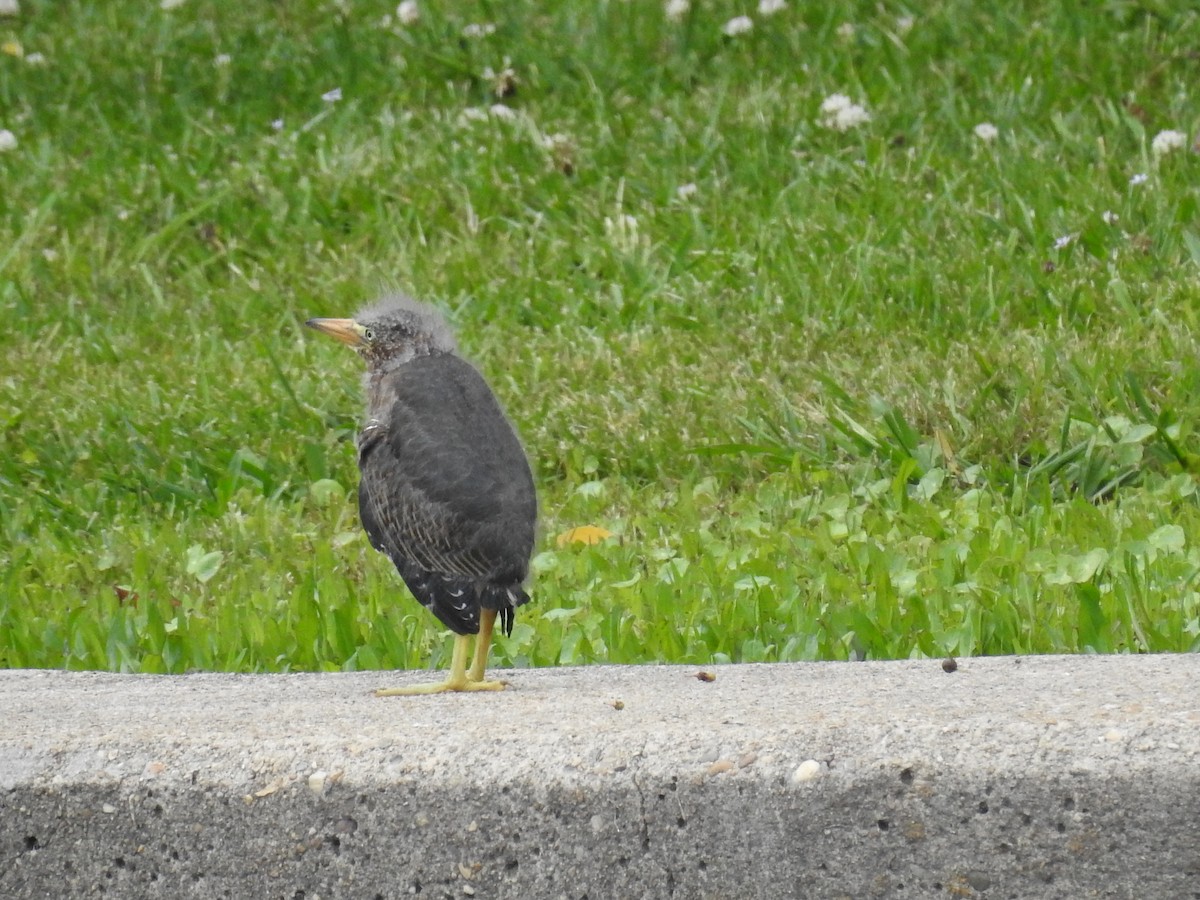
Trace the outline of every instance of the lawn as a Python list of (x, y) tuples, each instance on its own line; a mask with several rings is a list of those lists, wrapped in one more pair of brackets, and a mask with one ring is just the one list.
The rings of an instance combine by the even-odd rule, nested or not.
[[(493, 651), (496, 665), (837, 659), (1024, 653), (1200, 650), (1200, 345), (1200, 156), (1197, 152), (1200, 14), (1179, 3), (1018, 4), (596, 0), (435, 3), (331, 2), (268, 3), (21, 0), (19, 15), (0, 19), (0, 665), (157, 672), (391, 668), (444, 664), (452, 642), (361, 535), (354, 498), (361, 362), (302, 325), (311, 316), (343, 315), (398, 287), (441, 306), (516, 423), (531, 457), (542, 508), (529, 605)], [(613, 533), (599, 544), (559, 541), (584, 524)]]

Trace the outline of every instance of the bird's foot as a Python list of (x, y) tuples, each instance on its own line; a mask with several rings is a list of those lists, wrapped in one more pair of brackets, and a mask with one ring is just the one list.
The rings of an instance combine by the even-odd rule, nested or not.
[[(488, 644), (480, 642), (473, 664), (468, 671), (466, 664), (468, 636), (456, 635), (450, 668), (445, 681), (380, 689), (374, 692), (376, 697), (395, 696), (413, 696), (451, 692), (495, 691), (504, 689), (508, 682), (502, 680), (488, 681), (483, 678)], [(491, 613), (491, 620), (496, 616), (495, 611), (485, 609), (484, 622), (486, 627), (483, 635), (490, 644), (491, 622), (486, 613)]]
[(448, 678), (442, 682), (411, 685), (379, 689), (374, 692), (375, 697), (398, 696), (415, 696), (448, 692), (496, 691), (504, 689), (508, 682), (499, 680), (493, 681)]

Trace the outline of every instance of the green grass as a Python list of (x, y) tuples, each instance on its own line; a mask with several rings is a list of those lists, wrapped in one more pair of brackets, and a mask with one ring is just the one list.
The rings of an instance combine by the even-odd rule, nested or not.
[[(24, 0), (20, 18), (0, 20), (0, 42), (16, 42), (27, 56), (0, 55), (0, 124), (18, 143), (0, 159), (0, 665), (160, 672), (414, 667), (445, 662), (450, 637), (407, 596), (388, 560), (370, 550), (356, 520), (353, 438), (361, 408), (358, 360), (301, 326), (312, 315), (346, 315), (391, 285), (441, 304), (520, 428), (539, 482), (543, 525), (529, 605), (494, 653), (498, 664), (877, 658), (949, 654), (1200, 650), (1200, 435), (1200, 256), (1199, 157), (1187, 148), (1156, 156), (1151, 139), (1167, 128), (1195, 136), (1200, 16), (1183, 4), (1113, 0), (1077, 12), (1067, 3), (799, 3), (762, 18), (752, 2), (696, 2), (683, 22), (668, 22), (660, 2), (424, 3), (417, 26), (384, 25), (391, 2), (188, 3), (167, 12), (143, 1)], [(845, 133), (821, 127), (821, 103), (835, 92), (867, 106), (872, 120)], [(555, 537), (585, 523), (615, 532), (603, 545), (558, 547)], [(751, 33), (724, 38), (721, 24), (744, 12), (756, 19)], [(515, 94), (497, 89), (506, 65), (515, 73)], [(464, 38), (464, 25), (487, 22), (494, 33)], [(984, 121), (1000, 130), (992, 143), (972, 133)]]

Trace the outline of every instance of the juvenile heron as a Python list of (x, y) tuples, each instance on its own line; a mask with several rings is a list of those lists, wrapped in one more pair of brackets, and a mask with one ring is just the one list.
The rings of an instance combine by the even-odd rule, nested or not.
[[(530, 600), (523, 587), (533, 547), (537, 509), (535, 491), (528, 461), (516, 434), (480, 373), (456, 354), (456, 343), (443, 317), (434, 309), (402, 295), (393, 295), (359, 312), (354, 319), (311, 318), (306, 324), (351, 346), (365, 359), (366, 422), (358, 437), (360, 519), (373, 547), (390, 558), (413, 595), (456, 635), (450, 672), (444, 682), (378, 690), (377, 696), (502, 689), (504, 682), (483, 680), (496, 617), (507, 634), (511, 633), (515, 608)], [(470, 634), (478, 634), (472, 664), (466, 667)]]

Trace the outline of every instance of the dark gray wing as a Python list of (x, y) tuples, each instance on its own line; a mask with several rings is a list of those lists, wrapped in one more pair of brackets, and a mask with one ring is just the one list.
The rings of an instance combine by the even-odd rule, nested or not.
[(360, 515), (373, 547), (388, 554), (417, 597), (454, 630), (477, 631), (477, 607), (515, 606), (529, 598), (519, 589), (526, 576), (533, 546), (536, 518), (536, 498), (527, 459), (517, 437), (483, 378), (467, 362), (450, 355), (435, 355), (404, 364), (383, 379), (359, 441)]

